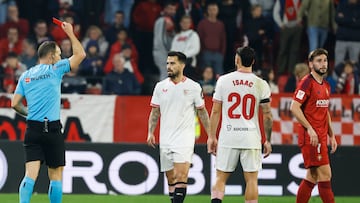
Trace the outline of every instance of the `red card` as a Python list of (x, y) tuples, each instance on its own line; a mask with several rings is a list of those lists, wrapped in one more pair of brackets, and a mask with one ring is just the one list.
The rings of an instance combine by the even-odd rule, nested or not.
[(54, 24), (55, 24), (61, 27), (61, 26), (63, 22), (58, 19), (53, 17), (52, 19)]

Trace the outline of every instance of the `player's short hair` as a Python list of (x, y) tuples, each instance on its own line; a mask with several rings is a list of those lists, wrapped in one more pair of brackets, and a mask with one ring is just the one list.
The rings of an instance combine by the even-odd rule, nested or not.
[(50, 53), (54, 54), (56, 52), (56, 48), (57, 46), (56, 42), (52, 41), (46, 41), (44, 42), (39, 46), (38, 51), (38, 57), (41, 58), (45, 57), (46, 56)]
[(175, 51), (170, 51), (168, 54), (168, 56), (172, 57), (176, 56), (179, 62), (183, 63), (184, 65), (186, 62), (187, 58), (185, 54), (181, 52)]
[(309, 61), (313, 61), (313, 60), (316, 56), (323, 55), (323, 54), (326, 55), (327, 59), (328, 57), (328, 51), (323, 48), (318, 48), (314, 50), (309, 53), (308, 58)]
[(241, 47), (236, 50), (236, 54), (240, 57), (242, 65), (246, 67), (249, 67), (253, 65), (255, 58), (255, 52), (253, 48), (246, 46), (245, 47)]

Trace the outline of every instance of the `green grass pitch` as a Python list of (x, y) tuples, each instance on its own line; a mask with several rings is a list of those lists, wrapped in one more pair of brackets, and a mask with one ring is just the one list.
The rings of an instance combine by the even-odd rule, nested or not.
[[(67, 194), (63, 196), (63, 203), (76, 203), (80, 202), (87, 203), (117, 203), (121, 202), (132, 203), (166, 203), (170, 202), (167, 196), (163, 195), (143, 195), (137, 196), (115, 195), (83, 195)], [(259, 203), (295, 203), (295, 197), (293, 196), (276, 197), (272, 196), (260, 196)], [(210, 195), (188, 195), (185, 200), (185, 203), (210, 203)], [(0, 194), (0, 203), (14, 203), (18, 202), (18, 194)], [(360, 196), (358, 197), (334, 197), (337, 203), (360, 203)], [(32, 197), (31, 202), (38, 203), (49, 203), (48, 199), (47, 194), (34, 194)], [(225, 196), (223, 203), (239, 203), (244, 202), (243, 196)], [(308, 203), (322, 203), (321, 199), (318, 197), (312, 197)]]

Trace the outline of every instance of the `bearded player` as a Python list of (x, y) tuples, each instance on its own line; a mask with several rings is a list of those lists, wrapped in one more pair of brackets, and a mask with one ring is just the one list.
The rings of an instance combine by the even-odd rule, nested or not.
[(331, 186), (331, 169), (329, 161), (328, 150), (327, 145), (328, 141), (327, 135), (330, 139), (331, 149), (331, 154), (337, 150), (337, 145), (331, 124), (331, 118), (328, 110), (329, 106), (330, 92), (330, 86), (324, 78), (324, 76), (327, 72), (328, 68), (328, 53), (325, 49), (319, 48), (310, 53), (308, 59), (311, 72), (301, 80), (293, 96), (293, 100), (290, 108), (293, 114), (299, 122), (298, 131), (298, 144), (301, 150), (307, 172), (299, 187), (296, 202), (299, 203), (307, 203), (311, 196), (311, 192), (317, 183), (321, 199), (325, 203), (334, 203), (335, 201)]
[(160, 116), (160, 159), (161, 171), (165, 173), (168, 181), (169, 191), (169, 196), (172, 203), (182, 203), (185, 199), (187, 186), (188, 174), (194, 151), (195, 137), (195, 115), (197, 114), (208, 134), (209, 130), (209, 116), (205, 106), (201, 88), (199, 84), (188, 78), (183, 75), (183, 71), (185, 67), (186, 57), (182, 52), (172, 51), (168, 53), (167, 62), (167, 66), (168, 78), (161, 81), (156, 84), (151, 101), (152, 110), (149, 116), (149, 125), (147, 141), (149, 146), (155, 147), (155, 140), (154, 131), (157, 125)]

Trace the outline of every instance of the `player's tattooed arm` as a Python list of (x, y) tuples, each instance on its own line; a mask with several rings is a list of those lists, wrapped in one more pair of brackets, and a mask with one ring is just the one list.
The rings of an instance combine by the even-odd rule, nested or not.
[(158, 107), (153, 107), (150, 113), (150, 114), (148, 122), (148, 129), (149, 133), (153, 133), (154, 132), (158, 122), (158, 120), (160, 116), (160, 108)]
[(267, 141), (270, 142), (271, 140), (272, 127), (273, 123), (273, 118), (272, 116), (270, 102), (262, 104), (261, 104), (263, 116), (264, 129), (266, 136)]
[(210, 124), (209, 115), (207, 110), (205, 107), (201, 109), (197, 109), (197, 114), (206, 131), (207, 135), (210, 135)]

